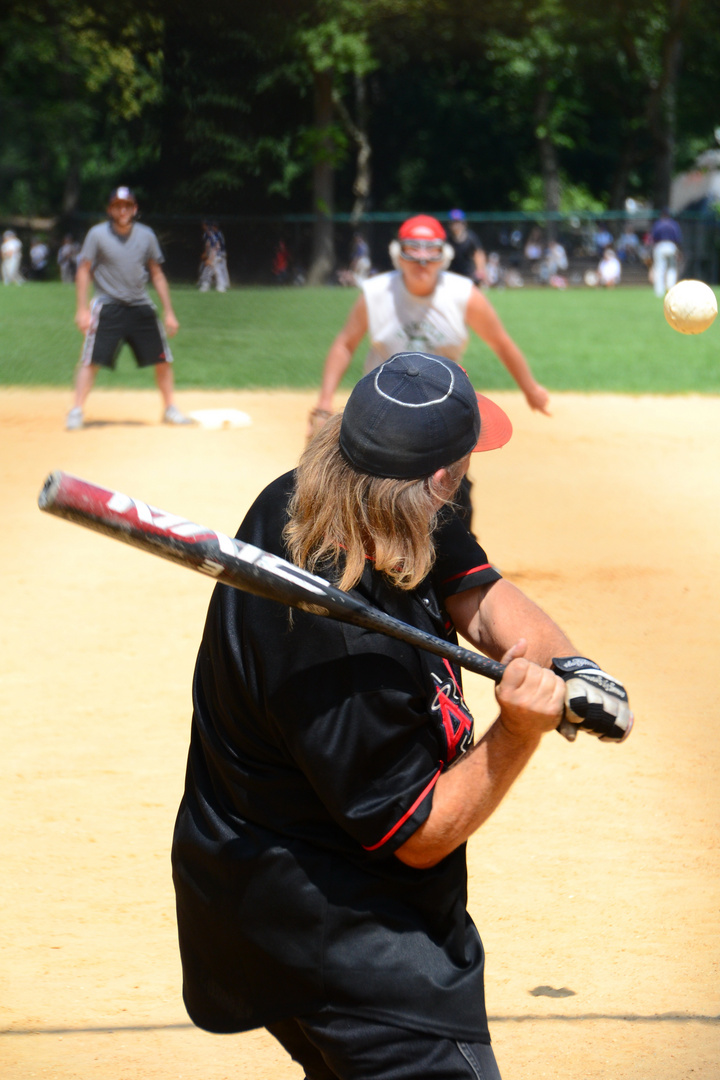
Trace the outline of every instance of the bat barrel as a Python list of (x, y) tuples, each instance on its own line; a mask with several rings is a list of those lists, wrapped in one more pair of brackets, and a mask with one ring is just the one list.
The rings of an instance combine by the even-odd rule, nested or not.
[(116, 492), (62, 472), (53, 472), (47, 478), (38, 499), (38, 505), (42, 510), (195, 570), (233, 587), (292, 607), (337, 619), (402, 640), (456, 663), (460, 666), (499, 682), (504, 670), (504, 666), (482, 655), (405, 623), (279, 557)]

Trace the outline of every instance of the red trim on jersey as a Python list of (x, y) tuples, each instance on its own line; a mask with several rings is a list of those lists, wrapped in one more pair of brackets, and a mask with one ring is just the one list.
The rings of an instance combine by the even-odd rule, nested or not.
[(453, 701), (440, 689), (437, 696), (443, 725), (445, 732), (448, 750), (448, 761), (453, 761), (456, 756), (458, 749), (472, 733), (473, 727), (473, 719), (460, 706)]
[(443, 580), (443, 584), (462, 578), (483, 570), (491, 568), (491, 563), (486, 563), (462, 572)]
[(442, 762), (436, 773), (429, 783), (409, 809), (403, 816), (389, 831), (379, 842), (371, 846), (363, 846), (365, 851), (373, 851), (379, 848), (387, 842), (413, 814), (417, 808), (434, 786), (442, 772)]
[(452, 681), (456, 688), (461, 699), (462, 699), (462, 692), (454, 673), (451, 664), (447, 658), (443, 658), (443, 664), (446, 668), (449, 674)]
[(472, 735), (473, 727), (473, 718), (466, 710), (465, 704), (461, 689), (448, 660), (443, 658), (443, 663), (447, 670), (460, 700), (461, 704), (454, 703), (440, 688), (437, 699), (440, 709), (443, 726), (445, 730), (448, 750), (448, 761), (454, 760), (459, 745), (463, 743), (468, 733)]

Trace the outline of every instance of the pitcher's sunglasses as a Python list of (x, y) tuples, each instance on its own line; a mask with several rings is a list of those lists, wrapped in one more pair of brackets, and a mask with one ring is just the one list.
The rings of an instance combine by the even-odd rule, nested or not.
[(401, 258), (408, 261), (425, 262), (440, 262), (444, 259), (443, 241), (439, 240), (408, 239), (400, 241)]

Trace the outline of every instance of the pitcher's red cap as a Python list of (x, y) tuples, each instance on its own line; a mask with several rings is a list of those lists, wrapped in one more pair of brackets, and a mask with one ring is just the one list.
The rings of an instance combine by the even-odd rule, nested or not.
[(417, 215), (406, 220), (401, 226), (398, 233), (398, 238), (402, 240), (412, 239), (441, 241), (446, 239), (446, 232), (439, 220), (427, 215)]

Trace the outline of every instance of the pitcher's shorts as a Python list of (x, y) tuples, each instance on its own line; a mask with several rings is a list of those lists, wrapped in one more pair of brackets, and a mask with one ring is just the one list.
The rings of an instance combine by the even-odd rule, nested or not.
[(94, 301), (91, 308), (92, 322), (85, 339), (80, 361), (83, 366), (94, 365), (111, 369), (115, 368), (117, 356), (123, 344), (128, 343), (139, 367), (149, 367), (165, 362), (172, 362), (172, 356), (163, 329), (153, 305), (147, 304), (133, 306), (109, 301)]

